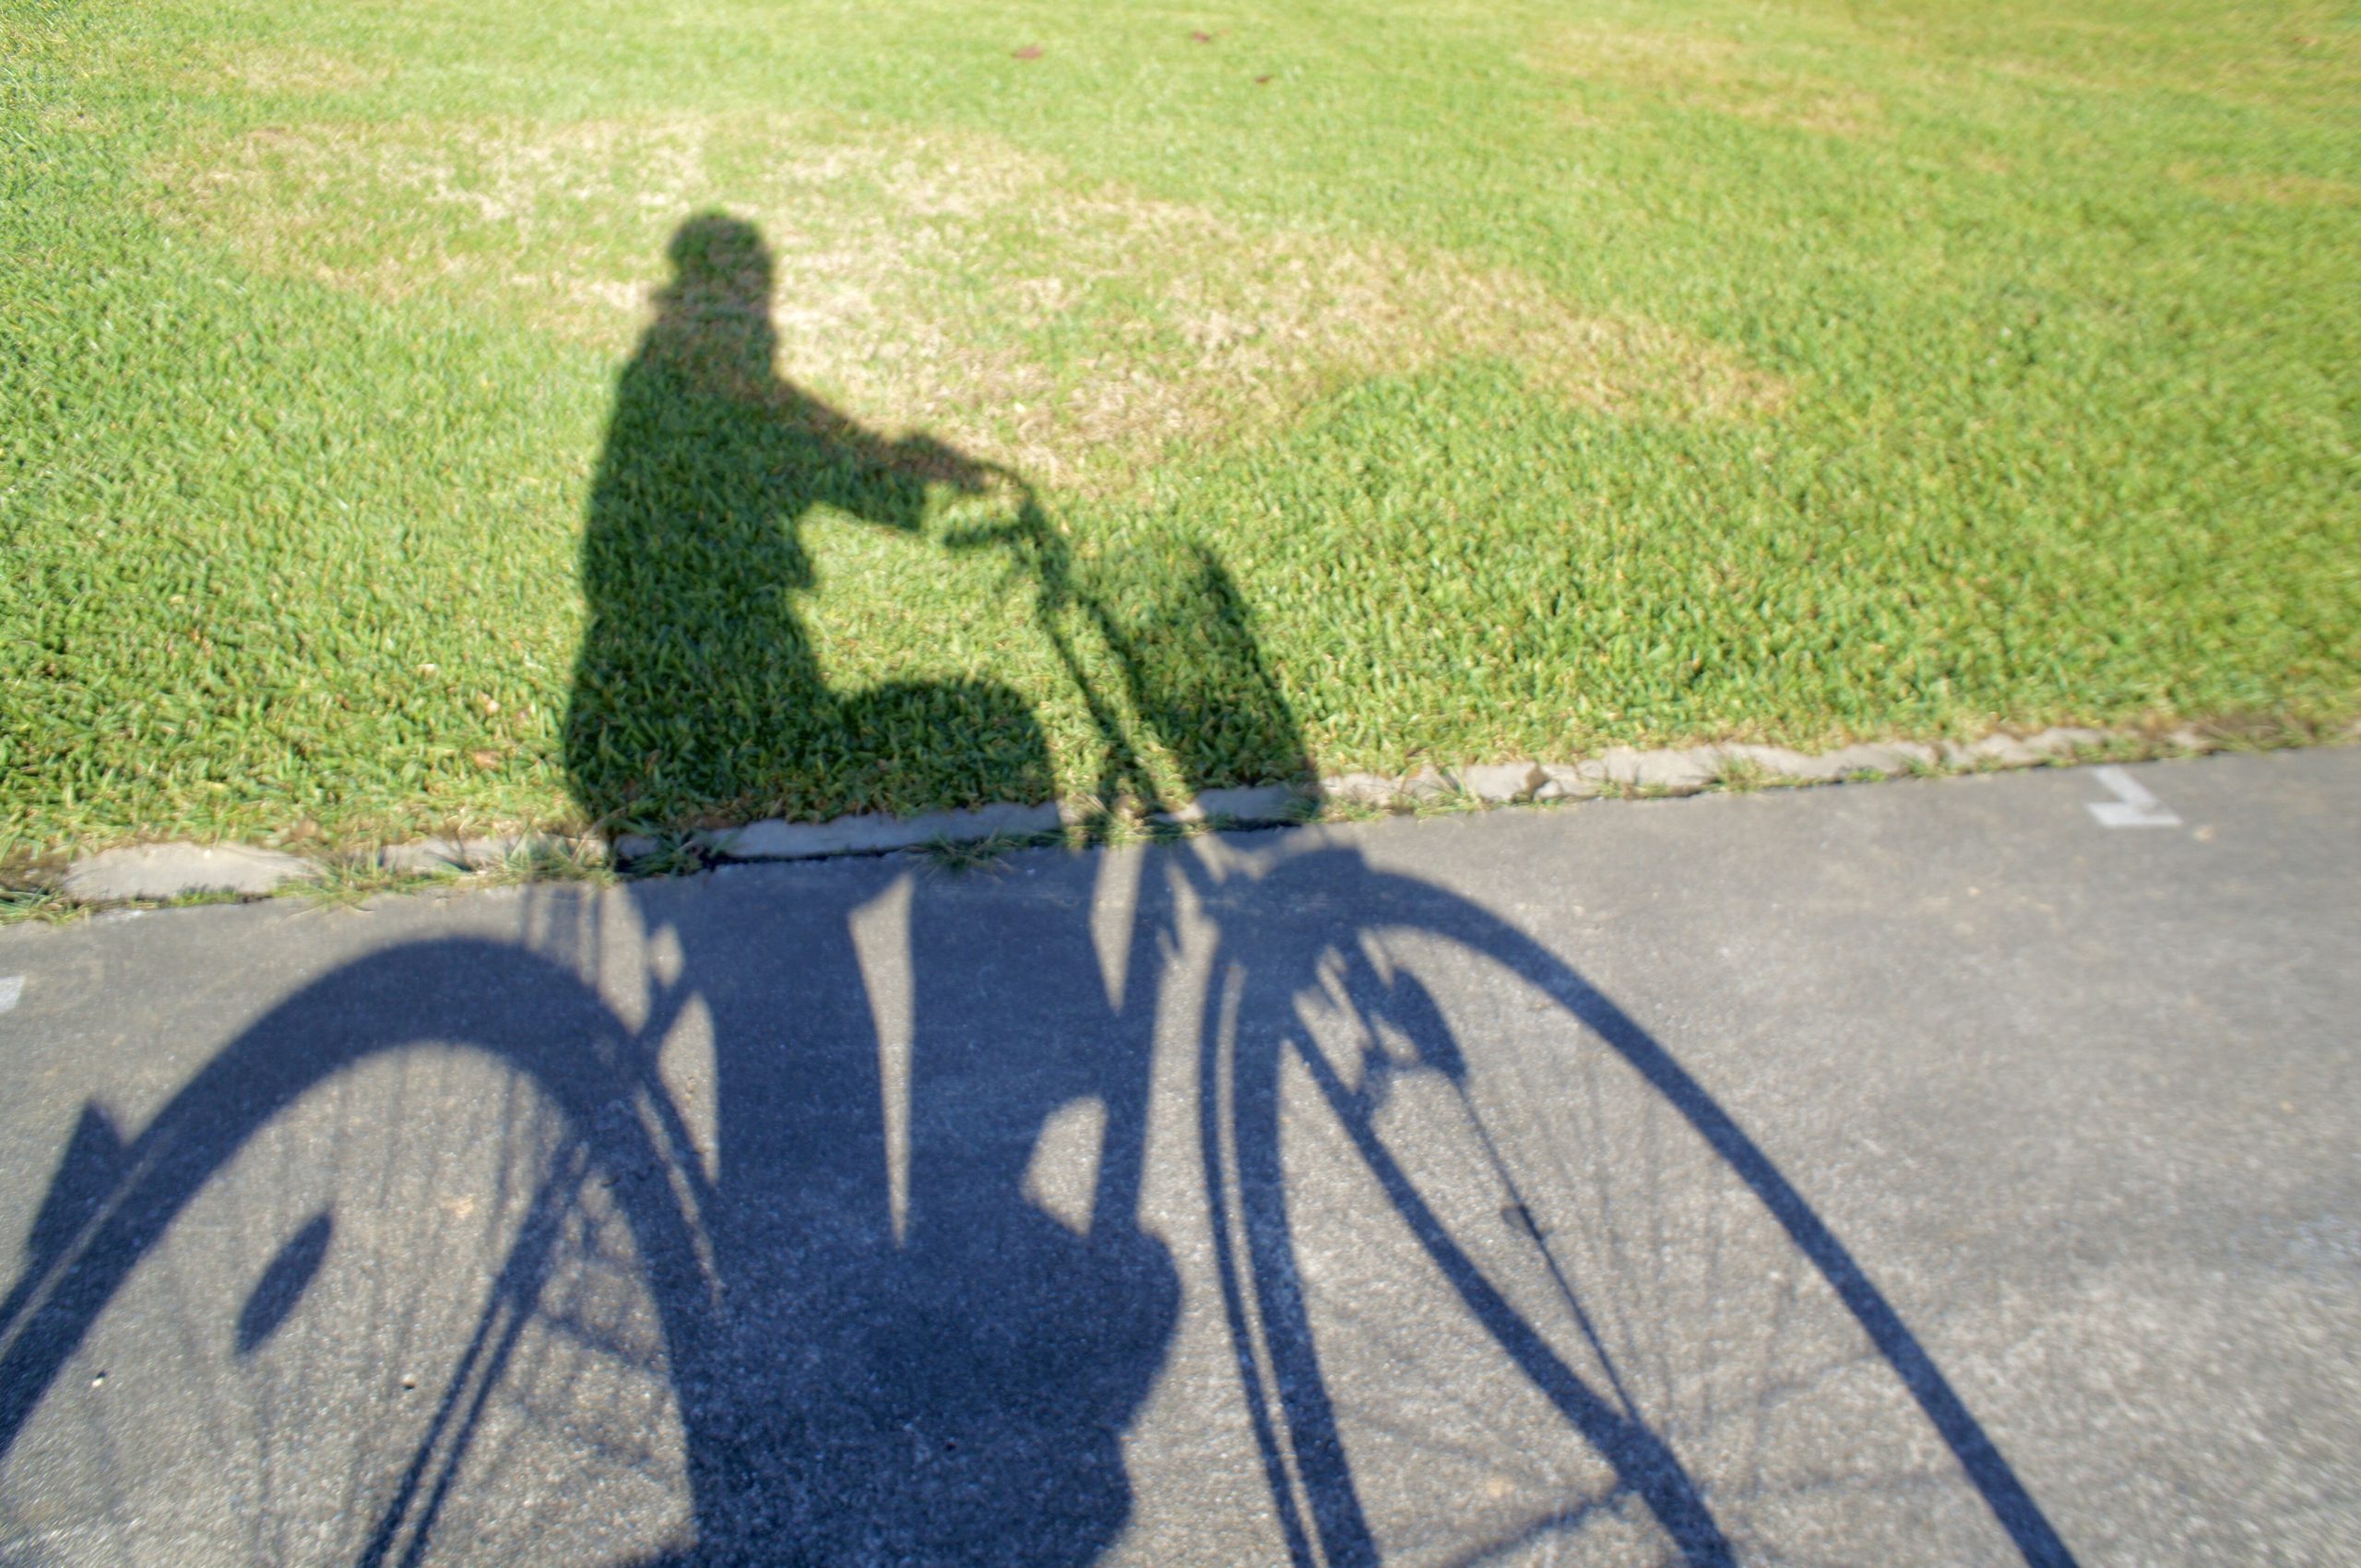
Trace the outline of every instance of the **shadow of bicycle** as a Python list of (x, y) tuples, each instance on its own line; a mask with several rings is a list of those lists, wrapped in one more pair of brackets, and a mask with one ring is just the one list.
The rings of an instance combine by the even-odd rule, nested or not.
[[(1728, 1561), (1805, 1549), (1866, 1526), (1925, 1543), (1933, 1560), (2071, 1561), (2018, 1479), (1899, 1314), (1760, 1147), (1666, 1050), (1550, 950), (1446, 887), (1378, 869), (1355, 844), (1312, 833), (1014, 859), (997, 876), (942, 877), (881, 861), (536, 893), (453, 915), (469, 933), (396, 943), (314, 980), (211, 1054), (132, 1131), (93, 1098), (67, 1138), (0, 1318), (0, 1548), (32, 1561), (854, 1562)], [(810, 778), (962, 754), (976, 790), (1048, 789), (1049, 757), (1025, 705), (982, 682), (829, 692), (791, 600), (811, 580), (794, 529), (821, 505), (917, 535), (937, 493), (1011, 495), (1004, 521), (952, 542), (1006, 551), (1099, 732), (1101, 798), (1157, 803), (1253, 754), (1277, 778), (1308, 773), (1294, 720), (1221, 563), (1182, 539), (1133, 583), (1084, 570), (1022, 481), (924, 438), (884, 439), (772, 374), (765, 253), (745, 225), (699, 218), (674, 243), (675, 284), (622, 383), (585, 537), (588, 628), (565, 743), (585, 812), (611, 821), (793, 808)]]

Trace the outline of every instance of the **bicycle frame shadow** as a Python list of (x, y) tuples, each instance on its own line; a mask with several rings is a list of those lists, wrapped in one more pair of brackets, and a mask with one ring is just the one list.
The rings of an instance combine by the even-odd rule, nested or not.
[[(813, 872), (768, 921), (698, 917), (698, 889), (650, 884), (610, 895), (644, 933), (632, 985), (525, 944), (463, 938), (417, 943), (358, 960), (304, 987), (215, 1054), (131, 1137), (93, 1100), (71, 1134), (0, 1316), (0, 1471), (32, 1431), (101, 1320), (214, 1183), (321, 1090), (389, 1062), (463, 1062), (450, 1083), (516, 1086), (513, 1104), (436, 1089), (450, 1123), (350, 1133), (350, 1177), (368, 1201), (367, 1163), (477, 1137), (489, 1209), (478, 1307), (446, 1341), (439, 1391), (406, 1418), (381, 1473), (350, 1480), (369, 1516), (352, 1554), (368, 1564), (496, 1553), (455, 1523), (464, 1482), (500, 1473), (518, 1409), (652, 1384), (675, 1415), (685, 1514), (671, 1541), (629, 1549), (647, 1563), (907, 1560), (1084, 1563), (1109, 1551), (1134, 1519), (1125, 1446), (1173, 1354), (1187, 1294), (1173, 1227), (1145, 1221), (1159, 1051), (1193, 1057), (1196, 1216), (1275, 1535), (1296, 1563), (1377, 1562), (1386, 1551), (1315, 1283), (1304, 1274), (1302, 1180), (1285, 1152), (1306, 1106), (1337, 1132), (1397, 1233), (1488, 1348), (1607, 1467), (1608, 1483), (1535, 1522), (1566, 1524), (1630, 1497), (1683, 1562), (1736, 1560), (1710, 1484), (1637, 1396), (1562, 1270), (1557, 1282), (1593, 1352), (1545, 1328), (1387, 1130), (1411, 1079), (1467, 1088), (1480, 1048), (1414, 972), (1357, 958), (1376, 926), (1448, 936), (1535, 992), (1634, 1075), (1773, 1221), (1870, 1344), (2021, 1557), (2045, 1566), (2072, 1560), (2012, 1469), (1895, 1309), (1773, 1161), (1667, 1050), (1548, 949), (1465, 898), (1315, 840), (1230, 872), (1186, 847), (1133, 851), (1157, 869), (1110, 935), (1067, 884), (871, 884)], [(786, 810), (830, 737), (902, 735), (979, 713), (991, 738), (976, 777), (1048, 790), (1040, 728), (1009, 694), (976, 681), (833, 694), (779, 593), (810, 580), (791, 530), (814, 505), (922, 533), (930, 486), (979, 493), (991, 468), (920, 435), (887, 441), (772, 375), (765, 252), (746, 226), (703, 218), (682, 228), (665, 312), (624, 374), (588, 513), (584, 573), (592, 612), (565, 738), (585, 814), (616, 822), (659, 798), (692, 814), (752, 801)], [(1229, 782), (1206, 737), (1287, 778), (1310, 776), (1298, 724), (1253, 634), (1246, 597), (1216, 557), (1191, 543), (1135, 595), (1088, 576), (1027, 488), (1014, 523), (950, 543), (1006, 548), (1099, 733), (1100, 799), (1162, 805), (1149, 742), (1189, 792)], [(302, 1331), (336, 1340), (338, 1324), (308, 1319), (360, 1218), (306, 1198), (219, 1313), (228, 1367), (259, 1363)], [(1399, 1058), (1365, 1049), (1348, 1072), (1307, 1039), (1303, 998), (1323, 987)], [(1175, 959), (1186, 945), (1229, 957), (1187, 1026), (1171, 1023)], [(699, 675), (752, 664), (770, 672), (753, 719)], [(695, 1093), (669, 1059), (682, 1039), (703, 1042)], [(626, 1275), (623, 1307), (578, 1309)], [(1524, 1174), (1496, 1159), (1518, 1213)]]

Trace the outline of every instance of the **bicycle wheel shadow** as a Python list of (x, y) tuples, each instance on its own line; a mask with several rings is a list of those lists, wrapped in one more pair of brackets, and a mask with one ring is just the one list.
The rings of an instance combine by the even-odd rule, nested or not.
[[(1455, 891), (1373, 867), (1358, 849), (1315, 849), (1251, 868), (1223, 913), (1228, 971), (1197, 1036), (1201, 1079), (1224, 1086), (1201, 1105), (1200, 1140), (1238, 1368), (1295, 1561), (1382, 1562), (1406, 1545), (1442, 1562), (1497, 1562), (1583, 1544), (1599, 1555), (1713, 1563), (1781, 1555), (1803, 1538), (1911, 1540), (1931, 1561), (2074, 1561), (2032, 1495), (1900, 1313), (1768, 1154), (1665, 1045), (1547, 946)], [(1437, 1550), (1433, 1517), (1457, 1520), (1453, 1550)], [(1401, 1331), (1458, 1319), (1462, 1336)]]
[[(1606, 1327), (1637, 1235), (1626, 1225), (1586, 1257), (1560, 1243), (1601, 1165), (1570, 1177), (1552, 1125), (1519, 1120), (1485, 1038), (1486, 1001), (1418, 962), (1419, 941), (1453, 941), (1555, 1009), (1699, 1150), (1693, 1191), (1735, 1183), (1797, 1254), (2024, 1561), (2070, 1561), (2037, 1507), (1909, 1328), (1774, 1164), (1664, 1048), (1546, 949), (1458, 896), (1320, 844), (1256, 857), (1182, 847), (1145, 852), (1135, 897), (1110, 920), (1086, 864), (991, 882), (823, 868), (796, 879), (793, 906), (756, 912), (709, 879), (547, 900), (554, 915), (522, 943), (447, 937), (360, 958), (290, 997), (221, 1049), (131, 1134), (95, 1099), (67, 1139), (0, 1317), (0, 1475), (79, 1476), (133, 1517), (196, 1482), (181, 1454), (280, 1440), (226, 1484), (257, 1507), (250, 1556), (483, 1561), (1089, 1562), (1142, 1524), (1128, 1453), (1172, 1368), (1190, 1301), (1219, 1317), (1228, 1414), (1267, 1494), (1268, 1540), (1302, 1564), (1424, 1554), (1416, 1521), (1459, 1437), (1400, 1385), (1491, 1390), (1557, 1461), (1456, 1520), (1447, 1559), (1474, 1561), (1571, 1531), (1632, 1528), (1687, 1562), (1734, 1561), (1745, 1492), (1684, 1410), (1679, 1359)], [(884, 799), (918, 767), (937, 794), (1049, 793), (1048, 747), (1026, 704), (982, 680), (831, 691), (793, 600), (813, 579), (797, 529), (819, 506), (917, 538), (934, 497), (988, 491), (992, 467), (924, 436), (884, 437), (774, 374), (768, 254), (750, 226), (707, 216), (682, 227), (657, 321), (624, 371), (587, 510), (582, 576), (590, 615), (564, 734), (568, 766), (587, 815), (672, 823), (789, 811), (862, 778)], [(1225, 565), (1178, 536), (1124, 582), (1079, 568), (1028, 492), (1010, 541), (1101, 735), (1101, 794), (1159, 803), (1154, 768), (1116, 712), (1133, 713), (1187, 792), (1229, 782), (1243, 757), (1273, 778), (1309, 777), (1299, 730)], [(64, 1398), (73, 1372), (148, 1367), (185, 1385), (131, 1418)], [(1190, 943), (1218, 970), (1191, 1024), (1168, 981)], [(1153, 1148), (1195, 1158), (1181, 1212), (1149, 1196)], [(374, 1368), (369, 1413), (338, 1416), (356, 1359)], [(1166, 1065), (1194, 1054), (1177, 1143)], [(303, 1469), (341, 1474), (315, 1505), (291, 1501)], [(1480, 1154), (1465, 1170), (1435, 1166), (1435, 1147)]]

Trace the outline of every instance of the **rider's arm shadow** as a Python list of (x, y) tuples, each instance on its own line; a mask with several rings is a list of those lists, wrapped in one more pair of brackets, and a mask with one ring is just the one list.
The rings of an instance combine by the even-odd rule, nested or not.
[(783, 377), (772, 383), (767, 402), (769, 451), (765, 466), (777, 490), (775, 504), (789, 528), (815, 507), (897, 533), (919, 535), (926, 531), (933, 505), (946, 495), (974, 495), (990, 489), (999, 469), (931, 435), (919, 432), (889, 438)]

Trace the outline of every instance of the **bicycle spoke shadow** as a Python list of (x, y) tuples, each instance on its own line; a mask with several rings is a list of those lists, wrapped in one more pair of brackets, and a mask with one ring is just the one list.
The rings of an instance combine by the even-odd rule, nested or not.
[[(1312, 837), (1027, 860), (1021, 878), (948, 880), (855, 864), (796, 874), (792, 905), (756, 906), (726, 877), (542, 896), (517, 941), (445, 937), (364, 956), (291, 996), (216, 1053), (134, 1133), (94, 1099), (68, 1136), (0, 1317), (0, 1537), (55, 1561), (185, 1555), (233, 1514), (255, 1560), (1048, 1562), (1286, 1554), (1297, 1562), (1503, 1561), (1566, 1550), (1711, 1563), (1814, 1540), (1867, 1509), (1973, 1554), (1993, 1530), (2027, 1562), (2070, 1561), (2029, 1494), (1898, 1313), (1763, 1152), (1664, 1048), (1555, 955), (1469, 901)], [(831, 692), (789, 597), (812, 585), (796, 529), (819, 505), (916, 537), (940, 495), (1009, 495), (1010, 519), (942, 542), (1004, 550), (1099, 732), (1100, 797), (1148, 803), (1223, 783), (1244, 756), (1273, 777), (1309, 777), (1296, 724), (1223, 564), (1176, 532), (1126, 581), (1076, 562), (1029, 487), (923, 436), (884, 437), (773, 374), (767, 252), (751, 228), (708, 216), (682, 228), (659, 316), (622, 379), (585, 532), (589, 623), (564, 740), (584, 812), (608, 821), (794, 809), (813, 779), (959, 759), (976, 793), (1049, 790), (1047, 745), (1024, 702), (979, 680)]]

